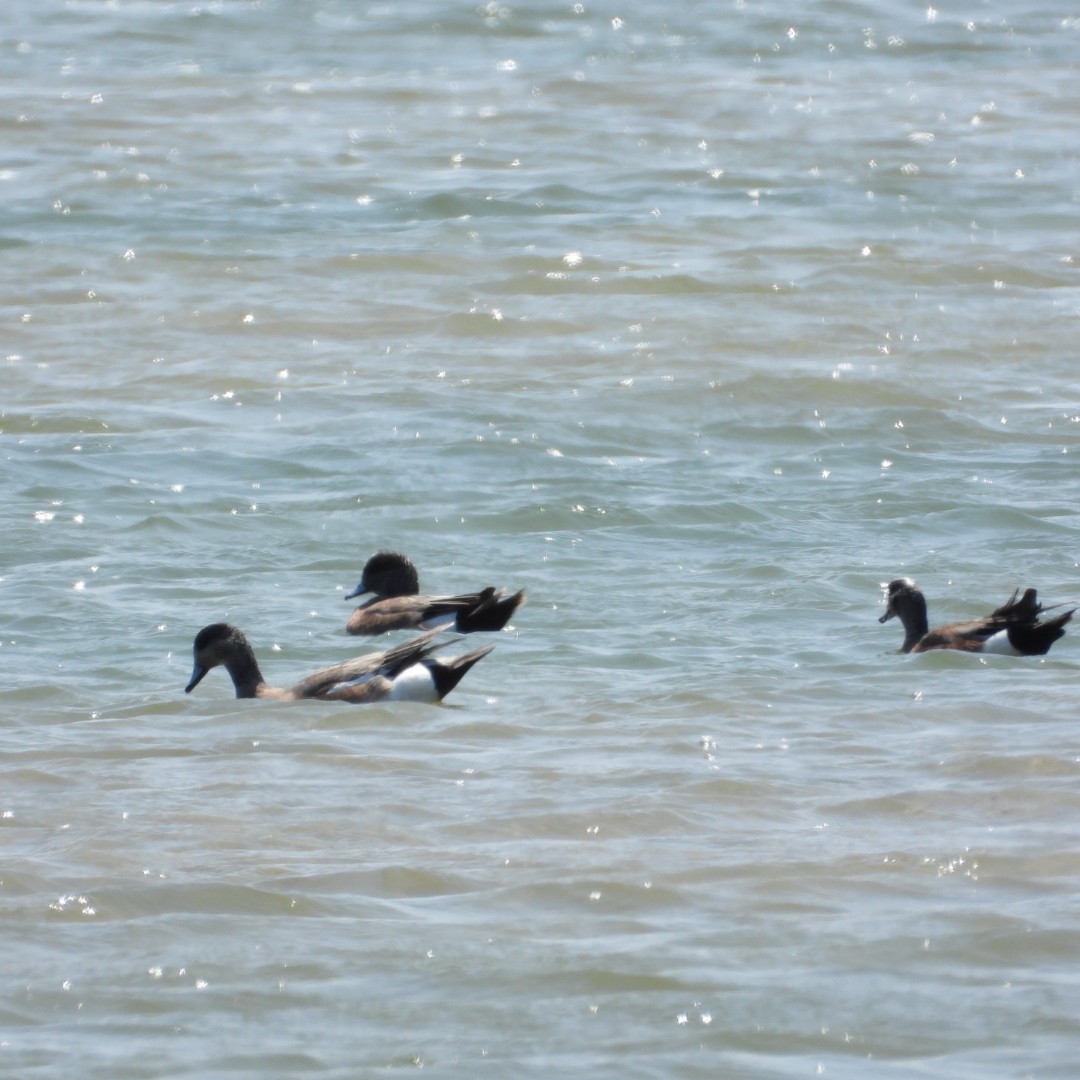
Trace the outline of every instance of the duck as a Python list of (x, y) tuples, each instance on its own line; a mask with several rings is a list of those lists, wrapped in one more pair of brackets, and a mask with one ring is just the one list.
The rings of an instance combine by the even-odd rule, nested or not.
[(359, 585), (344, 598), (350, 600), (370, 592), (374, 597), (355, 609), (347, 621), (346, 630), (350, 635), (374, 635), (401, 629), (413, 630), (446, 627), (460, 634), (501, 631), (525, 599), (524, 589), (508, 596), (505, 590), (488, 587), (478, 592), (451, 596), (429, 596), (420, 594), (418, 573), (412, 561), (402, 553), (384, 550), (373, 554), (365, 564)]
[(1018, 600), (1018, 588), (1007, 602), (986, 616), (974, 620), (946, 625), (932, 630), (928, 629), (927, 607), (924, 594), (912, 578), (897, 578), (884, 586), (887, 609), (878, 622), (884, 623), (895, 616), (900, 618), (906, 634), (901, 650), (905, 653), (919, 653), (937, 649), (948, 649), (982, 653), (994, 653), (1017, 656), (1045, 655), (1056, 641), (1065, 634), (1064, 626), (1071, 620), (1075, 608), (1039, 622), (1038, 616), (1046, 609), (1038, 602), (1036, 589), (1028, 588)]
[(248, 638), (240, 629), (227, 623), (213, 623), (199, 631), (193, 642), (194, 668), (184, 693), (191, 693), (213, 667), (223, 665), (232, 679), (237, 698), (256, 698), (280, 701), (314, 699), (361, 703), (404, 700), (434, 703), (441, 701), (476, 663), (495, 647), (490, 644), (471, 652), (449, 658), (435, 659), (431, 654), (454, 640), (433, 641), (441, 631), (436, 629), (388, 650), (362, 656), (319, 670), (288, 688), (271, 687), (265, 681)]

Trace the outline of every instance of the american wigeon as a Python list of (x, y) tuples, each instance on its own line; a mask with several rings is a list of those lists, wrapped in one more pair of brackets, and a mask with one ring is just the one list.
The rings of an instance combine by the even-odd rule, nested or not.
[(355, 609), (347, 623), (347, 633), (354, 635), (373, 635), (395, 630), (448, 627), (459, 633), (502, 630), (526, 597), (523, 590), (507, 596), (504, 590), (488, 587), (479, 592), (452, 596), (428, 596), (419, 594), (419, 580), (415, 565), (403, 554), (382, 550), (371, 557), (364, 566), (360, 584), (344, 598), (348, 600), (369, 593), (374, 594), (373, 598)]
[(1011, 655), (1044, 655), (1065, 632), (1064, 628), (1073, 615), (1074, 609), (1040, 622), (1038, 617), (1045, 609), (1038, 603), (1036, 589), (1027, 589), (1018, 600), (1018, 589), (1007, 602), (987, 616), (970, 621), (951, 624), (929, 631), (925, 597), (915, 582), (907, 577), (894, 580), (885, 585), (887, 610), (878, 621), (883, 623), (895, 616), (900, 618), (905, 630), (902, 653), (917, 653), (937, 649), (947, 649)]
[(223, 623), (216, 623), (203, 628), (193, 640), (194, 668), (185, 692), (190, 693), (213, 667), (224, 664), (233, 682), (237, 698), (262, 698), (283, 701), (291, 701), (311, 698), (359, 703), (393, 700), (438, 702), (454, 688), (471, 667), (495, 646), (489, 645), (469, 653), (444, 659), (434, 659), (431, 654), (448, 642), (432, 642), (439, 632), (435, 630), (388, 650), (359, 657), (318, 671), (290, 688), (271, 687), (265, 682), (248, 639), (237, 627)]

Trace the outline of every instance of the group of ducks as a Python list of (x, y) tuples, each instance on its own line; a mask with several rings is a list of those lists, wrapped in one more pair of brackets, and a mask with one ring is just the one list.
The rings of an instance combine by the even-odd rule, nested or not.
[(194, 668), (185, 692), (191, 692), (213, 667), (224, 666), (232, 679), (237, 697), (291, 701), (311, 698), (359, 703), (398, 700), (440, 702), (476, 663), (493, 649), (492, 643), (459, 656), (436, 658), (433, 654), (455, 639), (436, 640), (443, 629), (452, 629), (461, 634), (502, 630), (525, 599), (524, 590), (508, 595), (504, 590), (488, 587), (476, 593), (447, 596), (421, 596), (417, 571), (411, 560), (398, 552), (380, 551), (367, 561), (359, 585), (345, 599), (371, 594), (372, 598), (354, 610), (345, 628), (351, 635), (375, 635), (397, 630), (425, 630), (420, 636), (387, 650), (362, 656), (318, 671), (288, 689), (267, 685), (251, 646), (243, 632), (231, 624), (217, 623), (204, 627), (194, 639)]
[[(422, 630), (427, 632), (401, 645), (323, 669), (289, 688), (270, 687), (264, 680), (250, 643), (240, 629), (218, 622), (202, 629), (194, 640), (194, 668), (185, 692), (190, 692), (214, 666), (224, 666), (232, 679), (237, 698), (262, 698), (285, 701), (311, 698), (361, 703), (394, 700), (440, 702), (481, 658), (495, 647), (490, 644), (459, 656), (436, 658), (433, 654), (454, 639), (436, 640), (441, 631), (449, 628), (461, 634), (502, 630), (526, 598), (523, 590), (508, 595), (505, 590), (488, 587), (476, 593), (447, 596), (420, 595), (418, 574), (413, 563), (403, 554), (380, 550), (366, 562), (359, 585), (346, 599), (372, 594), (372, 598), (354, 610), (345, 627), (350, 635), (373, 635), (398, 630)], [(1013, 655), (1044, 655), (1062, 635), (1076, 608), (1040, 621), (1044, 608), (1037, 600), (1036, 589), (1016, 590), (1007, 602), (983, 618), (929, 629), (925, 596), (913, 580), (906, 577), (893, 580), (885, 588), (886, 609), (879, 622), (898, 617), (906, 630), (901, 652), (917, 653), (940, 649)]]

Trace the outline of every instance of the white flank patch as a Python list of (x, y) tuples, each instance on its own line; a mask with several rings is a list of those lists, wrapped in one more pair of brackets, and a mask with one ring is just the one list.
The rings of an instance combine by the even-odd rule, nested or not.
[(1003, 655), (1017, 656), (1024, 655), (1012, 645), (1009, 639), (1007, 630), (1001, 630), (986, 640), (980, 651), (984, 653), (991, 653)]
[(413, 665), (402, 672), (393, 680), (393, 689), (386, 700), (405, 701), (415, 701), (429, 703), (437, 702), (437, 696), (433, 679), (431, 673), (424, 664), (419, 663)]
[(421, 625), (426, 629), (433, 629), (437, 627), (444, 627), (453, 623), (457, 618), (456, 611), (442, 615), (434, 616), (424, 620)]

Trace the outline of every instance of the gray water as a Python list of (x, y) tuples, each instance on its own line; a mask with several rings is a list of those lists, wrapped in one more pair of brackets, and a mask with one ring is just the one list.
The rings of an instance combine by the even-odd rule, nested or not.
[[(721, 4), (170, 3), (9, 0), (0, 16), (0, 915), (0, 1069), (12, 1077), (354, 1077), (425, 1070), (444, 1077), (1074, 1078), (1080, 1053), (1078, 630), (1041, 659), (901, 654), (898, 624), (879, 625), (882, 580), (917, 576), (938, 622), (983, 614), (1029, 584), (1048, 605), (1080, 597), (1076, 20), (1040, 3), (949, 6)], [(244, 627), (274, 685), (383, 644), (345, 637), (346, 595), (378, 547), (408, 551), (430, 592), (525, 587), (529, 602), (443, 706), (237, 702), (221, 669), (184, 696), (196, 630), (219, 619)]]

